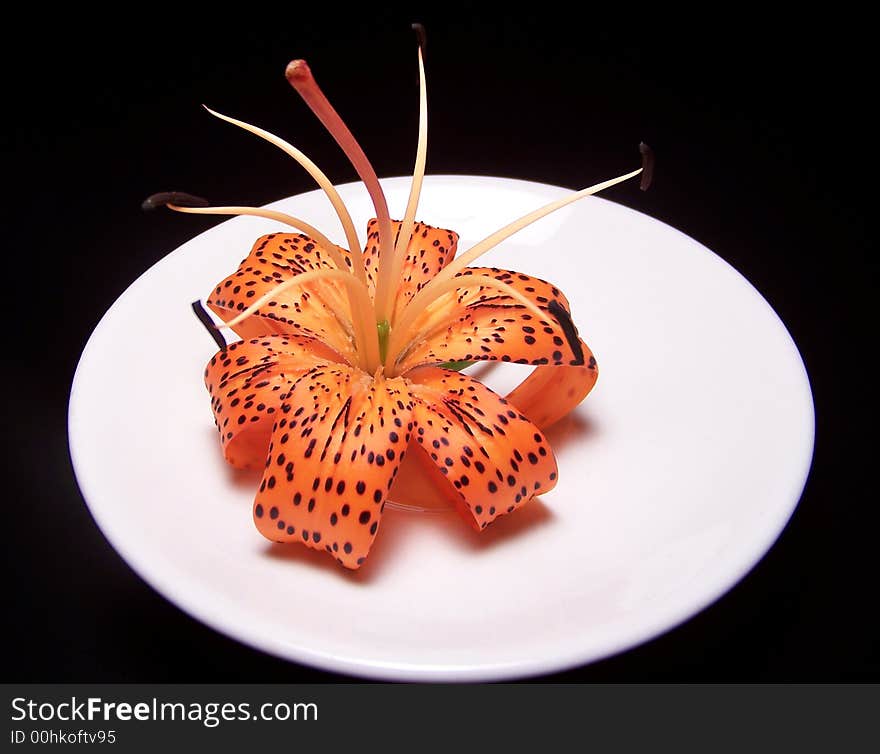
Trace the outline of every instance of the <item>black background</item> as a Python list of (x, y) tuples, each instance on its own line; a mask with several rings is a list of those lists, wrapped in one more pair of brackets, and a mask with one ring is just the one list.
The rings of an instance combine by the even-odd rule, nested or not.
[(454, 5), (343, 16), (338, 8), (321, 13), (241, 7), (236, 16), (185, 21), (173, 6), (140, 7), (138, 18), (104, 13), (97, 28), (88, 15), (32, 17), (8, 22), (3, 33), (6, 348), (7, 462), (13, 483), (5, 508), (6, 591), (4, 681), (333, 681), (341, 678), (252, 651), (198, 624), (148, 588), (111, 549), (90, 518), (74, 481), (67, 452), (66, 411), (69, 387), (80, 352), (101, 315), (138, 274), (216, 219), (140, 212), (140, 200), (154, 191), (179, 188), (221, 203), (260, 204), (313, 188), (308, 176), (275, 149), (207, 116), (198, 106), (204, 102), (292, 139), (340, 183), (354, 179), (354, 172), (284, 80), (286, 61), (303, 56), (383, 176), (411, 171), (417, 124), (417, 82), (411, 20), (425, 22), (431, 121), (428, 172), (510, 176), (578, 188), (632, 169), (640, 139), (652, 144), (658, 157), (655, 185), (646, 195), (627, 184), (604, 195), (671, 224), (705, 244), (740, 270), (775, 307), (801, 350), (812, 382), (817, 416), (816, 456), (803, 500), (777, 544), (756, 568), (723, 599), (671, 633), (617, 657), (549, 677), (555, 680), (877, 680), (880, 674), (876, 645), (874, 531), (878, 520), (871, 462), (873, 313), (869, 305), (877, 264), (868, 258), (871, 185), (877, 156), (865, 103), (877, 93), (870, 81), (872, 46), (865, 18), (836, 16), (769, 17), (721, 7), (682, 19), (634, 11), (619, 19), (592, 11), (582, 18), (552, 10), (478, 12)]

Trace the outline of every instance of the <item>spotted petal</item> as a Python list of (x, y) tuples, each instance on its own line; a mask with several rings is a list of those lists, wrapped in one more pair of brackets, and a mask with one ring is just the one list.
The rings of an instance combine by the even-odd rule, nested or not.
[(537, 426), (543, 430), (565, 416), (581, 402), (592, 389), (598, 378), (597, 362), (587, 345), (581, 341), (581, 347), (586, 359), (585, 364), (578, 366), (537, 366), (506, 398), (513, 404)]
[(548, 315), (540, 320), (517, 300), (495, 288), (476, 286), (448, 292), (418, 317), (413, 328), (412, 344), (398, 360), (398, 370), (402, 373), (419, 365), (458, 361), (498, 360), (526, 364), (581, 365), (590, 357), (584, 351), (571, 319), (568, 302), (559, 289), (543, 280), (515, 272), (493, 268), (465, 268), (458, 276), (469, 280), (491, 277), (510, 285)]
[[(320, 280), (283, 291), (233, 329), (241, 338), (249, 338), (278, 333), (300, 333), (323, 340), (353, 364), (356, 358), (352, 342), (352, 315), (343, 284), (332, 280)], [(337, 267), (316, 242), (303, 234), (291, 233), (273, 233), (257, 239), (250, 254), (242, 262), (237, 271), (216, 286), (207, 300), (208, 305), (223, 321), (228, 321), (281, 283), (301, 273)], [(351, 259), (346, 250), (336, 247), (348, 265)]]
[(274, 421), (266, 466), (254, 506), (254, 519), (261, 534), (276, 542), (299, 542), (315, 549), (327, 551), (347, 568), (356, 569), (362, 564), (376, 536), (385, 500), (405, 453), (412, 430), (412, 403), (406, 384), (402, 378), (372, 378), (364, 372), (335, 363), (314, 368), (302, 376), (283, 399)]
[[(394, 314), (395, 319), (407, 302), (455, 257), (459, 235), (453, 231), (430, 226), (417, 221), (413, 227), (413, 233), (401, 271), (400, 278), (394, 283), (397, 287)], [(364, 252), (364, 262), (367, 273), (370, 294), (374, 297), (379, 257), (379, 240), (378, 221), (372, 218), (367, 225), (367, 241)], [(392, 230), (395, 246), (402, 225), (401, 221), (392, 220)]]
[(448, 487), (455, 492), (458, 511), (475, 529), (482, 529), (499, 516), (519, 508), (534, 496), (554, 488), (557, 474), (556, 462), (549, 444), (539, 429), (511, 404), (477, 381), (464, 374), (436, 367), (424, 367), (407, 374), (413, 401), (413, 416), (416, 427), (414, 438), (419, 452), (423, 452), (436, 470), (445, 477)]
[(272, 335), (231, 344), (217, 353), (207, 365), (204, 375), (225, 458), (232, 465), (238, 468), (260, 469), (264, 465), (271, 430), (281, 397), (303, 373), (319, 364), (338, 360), (339, 356), (319, 341), (302, 335)]

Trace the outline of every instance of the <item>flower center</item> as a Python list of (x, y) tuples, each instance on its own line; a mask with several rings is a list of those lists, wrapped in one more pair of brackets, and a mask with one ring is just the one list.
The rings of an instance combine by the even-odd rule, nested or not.
[(387, 319), (377, 323), (377, 330), (379, 345), (379, 358), (383, 366), (386, 362), (391, 326)]
[[(410, 194), (398, 236), (395, 242), (387, 202), (376, 173), (359, 144), (315, 81), (305, 60), (294, 60), (286, 68), (286, 78), (340, 146), (362, 180), (372, 200), (379, 228), (379, 251), (375, 274), (375, 294), (371, 297), (363, 254), (349, 211), (325, 174), (296, 147), (263, 129), (207, 109), (212, 115), (257, 135), (286, 152), (311, 174), (333, 205), (343, 227), (351, 254), (348, 260), (324, 234), (298, 218), (272, 210), (241, 206), (208, 207), (206, 201), (176, 191), (152, 195), (143, 205), (146, 210), (162, 205), (177, 211), (202, 214), (256, 215), (288, 224), (312, 237), (333, 264), (293, 276), (275, 287), (217, 329), (234, 327), (285, 290), (308, 285), (313, 287), (333, 281), (343, 284), (348, 303), (347, 311), (335, 306), (333, 313), (352, 341), (358, 366), (369, 374), (397, 375), (397, 366), (408, 351), (431, 332), (447, 324), (447, 318), (461, 318), (461, 308), (440, 305), (467, 288), (494, 288), (540, 318), (546, 315), (535, 303), (501, 280), (481, 275), (458, 275), (472, 262), (526, 226), (571, 203), (641, 174), (642, 191), (649, 186), (653, 170), (653, 155), (648, 147), (641, 143), (642, 166), (637, 170), (579, 191), (529, 213), (486, 237), (447, 265), (395, 313), (398, 285), (410, 246), (425, 169), (427, 145), (427, 102), (423, 50), (425, 43), (424, 28), (414, 25), (419, 40), (418, 55), (420, 107), (418, 142)], [(450, 362), (442, 366), (461, 370), (468, 362)]]

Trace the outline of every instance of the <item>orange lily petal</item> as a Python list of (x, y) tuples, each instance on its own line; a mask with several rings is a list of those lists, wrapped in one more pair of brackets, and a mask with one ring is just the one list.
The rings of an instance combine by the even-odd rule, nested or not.
[(557, 474), (556, 461), (549, 444), (537, 427), (511, 404), (477, 381), (464, 374), (436, 367), (422, 367), (407, 375), (413, 402), (413, 417), (416, 428), (414, 439), (457, 495), (456, 505), (459, 512), (475, 529), (482, 529), (499, 516), (519, 508), (534, 496), (554, 488)]
[(339, 356), (317, 340), (300, 335), (273, 335), (247, 341), (232, 343), (212, 357), (205, 370), (204, 377), (209, 392), (216, 425), (220, 433), (224, 456), (231, 465), (238, 468), (260, 469), (264, 465), (271, 431), (280, 398), (303, 373), (319, 364), (338, 360)]
[[(539, 428), (543, 430), (565, 416), (579, 404), (593, 388), (598, 377), (598, 371), (595, 360), (586, 344), (581, 342), (588, 362), (581, 366), (538, 366), (505, 398)], [(425, 452), (417, 452), (414, 440), (390, 493), (390, 498), (396, 502), (431, 509), (454, 508), (460, 496)]]
[[(355, 356), (350, 335), (352, 317), (344, 285), (335, 281), (322, 280), (284, 291), (233, 329), (241, 338), (252, 338), (268, 334), (299, 332), (322, 340), (353, 363)], [(322, 253), (317, 243), (304, 234), (290, 233), (274, 233), (258, 238), (248, 256), (243, 260), (237, 271), (216, 286), (207, 300), (208, 305), (223, 321), (228, 321), (284, 281), (304, 272), (337, 268), (327, 255)], [(346, 250), (336, 247), (350, 266), (350, 255)], [(347, 322), (341, 322), (335, 312), (342, 312)]]
[(337, 364), (316, 367), (302, 376), (281, 402), (272, 431), (264, 475), (254, 505), (254, 519), (259, 531), (267, 538), (279, 542), (300, 542), (313, 549), (326, 550), (348, 569), (360, 568), (373, 543), (387, 496), (409, 443), (412, 427), (412, 401), (404, 379), (373, 378), (359, 370)]
[(545, 429), (565, 416), (579, 404), (592, 389), (598, 379), (598, 370), (595, 359), (587, 345), (581, 341), (581, 346), (587, 363), (580, 366), (539, 366), (510, 393), (505, 397), (513, 404), (539, 428)]
[(406, 456), (400, 467), (399, 472), (389, 493), (389, 499), (399, 504), (430, 510), (448, 510), (456, 508), (460, 500), (460, 495), (439, 470), (427, 453), (422, 450), (417, 442), (413, 439), (408, 447)]
[[(417, 221), (413, 228), (413, 233), (399, 279), (393, 317), (397, 317), (401, 310), (410, 299), (455, 257), (459, 236), (453, 231), (430, 226)], [(372, 218), (367, 224), (367, 241), (364, 251), (364, 262), (367, 274), (370, 293), (374, 297), (379, 256), (379, 238), (378, 221)], [(392, 220), (392, 230), (395, 246), (402, 226), (402, 221)]]
[(516, 272), (494, 268), (465, 268), (458, 277), (491, 277), (507, 283), (547, 313), (546, 320), (539, 320), (518, 301), (494, 288), (474, 287), (449, 292), (416, 319), (413, 332), (422, 334), (398, 362), (398, 371), (402, 373), (419, 365), (455, 361), (497, 360), (527, 364), (578, 365), (584, 363), (585, 355), (571, 319), (568, 302), (558, 288), (545, 281)]

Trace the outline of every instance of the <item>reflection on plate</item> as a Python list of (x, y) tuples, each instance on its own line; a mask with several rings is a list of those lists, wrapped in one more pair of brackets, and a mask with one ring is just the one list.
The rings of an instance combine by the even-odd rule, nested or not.
[[(282, 657), (334, 671), (387, 679), (493, 680), (545, 673), (583, 664), (634, 646), (688, 619), (735, 584), (773, 544), (798, 502), (813, 453), (813, 411), (809, 383), (796, 347), (774, 312), (749, 283), (711, 251), (666, 225), (605, 200), (589, 198), (538, 223), (491, 252), (484, 262), (533, 274), (561, 285), (583, 336), (598, 357), (601, 373), (596, 389), (579, 408), (547, 433), (558, 455), (560, 480), (556, 489), (478, 535), (452, 513), (429, 515), (389, 509), (369, 560), (359, 572), (346, 572), (321, 553), (265, 541), (250, 520), (256, 480), (223, 464), (201, 371), (215, 348), (188, 307), (237, 266), (257, 236), (279, 226), (260, 218), (235, 218), (191, 240), (150, 269), (123, 294), (100, 322), (83, 353), (72, 390), (69, 421), (71, 451), (80, 487), (100, 528), (124, 559), (152, 586), (186, 612), (231, 637)], [(486, 177), (439, 176), (427, 178), (419, 217), (461, 233), (463, 249), (512, 218), (568, 192), (559, 187)], [(272, 204), (327, 230), (335, 228), (333, 210), (320, 192), (312, 192)], [(490, 386), (502, 392), (522, 379), (521, 366), (474, 367)], [(371, 215), (360, 183), (339, 187), (360, 229)], [(383, 181), (392, 209), (403, 210), (410, 182), (408, 178)]]

